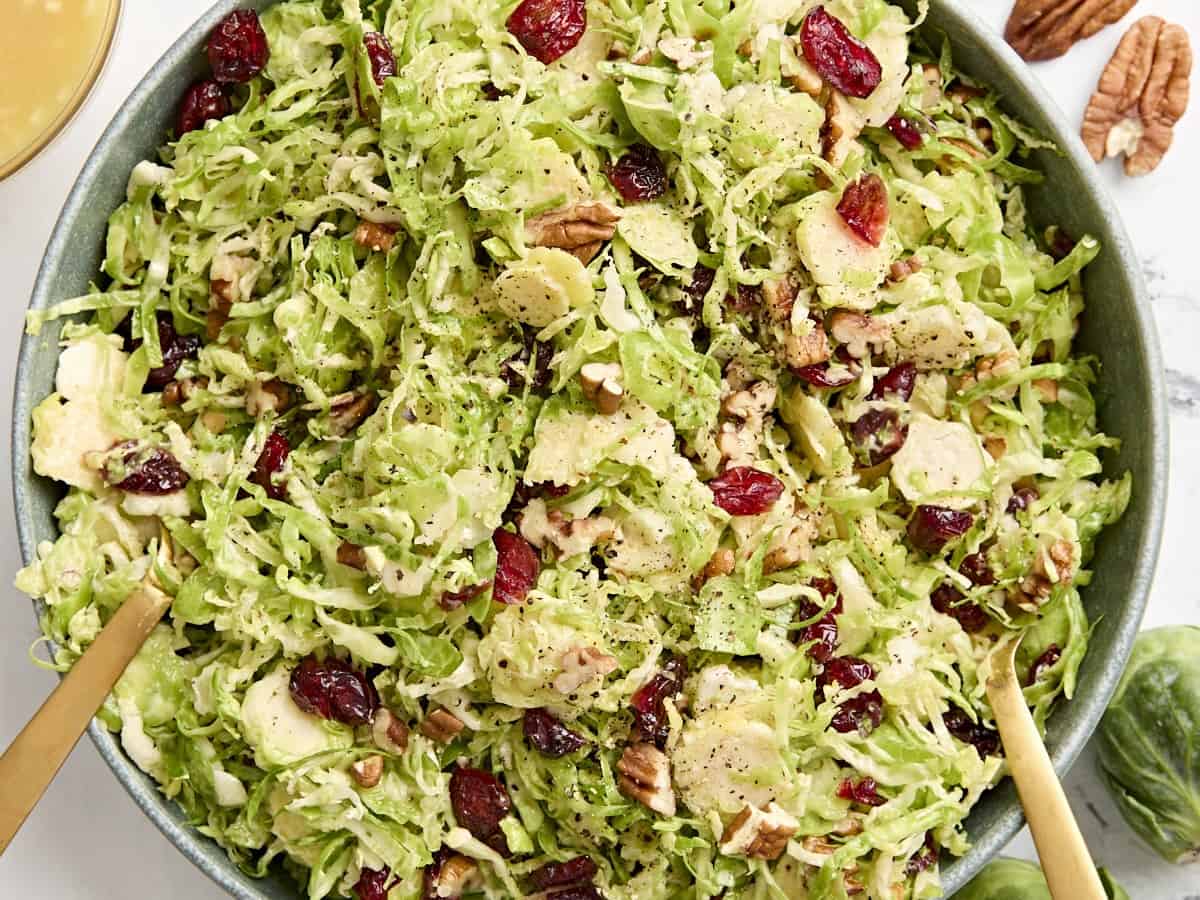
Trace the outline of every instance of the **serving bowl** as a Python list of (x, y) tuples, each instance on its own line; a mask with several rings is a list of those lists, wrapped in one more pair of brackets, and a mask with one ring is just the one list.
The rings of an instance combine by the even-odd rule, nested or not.
[[(1039, 150), (1032, 164), (1048, 177), (1027, 194), (1033, 223), (1057, 223), (1073, 235), (1092, 234), (1102, 240), (1103, 252), (1084, 273), (1089, 304), (1077, 345), (1100, 358), (1103, 368), (1098, 394), (1101, 427), (1122, 440), (1121, 452), (1108, 454), (1109, 474), (1130, 471), (1134, 478), (1134, 497), (1123, 519), (1103, 532), (1097, 544), (1093, 581), (1082, 593), (1095, 628), (1073, 700), (1058, 709), (1048, 725), (1047, 744), (1058, 772), (1066, 772), (1091, 735), (1116, 685), (1144, 611), (1160, 541), (1167, 479), (1167, 414), (1159, 348), (1138, 264), (1131, 244), (1073, 128), (1002, 39), (954, 0), (933, 0), (923, 30), (947, 36), (960, 69), (1001, 92), (1005, 107), (1058, 143), (1062, 154)], [(117, 113), (80, 173), (52, 235), (34, 287), (30, 308), (42, 311), (60, 300), (85, 292), (101, 261), (107, 216), (123, 199), (128, 175), (138, 161), (153, 157), (171, 123), (184, 88), (205, 73), (204, 40), (219, 19), (236, 7), (266, 8), (273, 0), (219, 0), (153, 67)], [(54, 388), (59, 324), (22, 341), (14, 404), (12, 460), (15, 501), (22, 554), (28, 564), (39, 542), (56, 538), (53, 510), (61, 489), (31, 471), (31, 409)], [(95, 720), (88, 731), (97, 749), (136, 802), (174, 845), (231, 895), (248, 900), (292, 900), (300, 895), (296, 884), (280, 872), (260, 881), (240, 872), (215, 843), (192, 830), (183, 813), (124, 754), (116, 737)], [(985, 796), (966, 823), (974, 847), (964, 857), (947, 862), (943, 877), (948, 894), (960, 887), (1015, 834), (1023, 820), (1014, 790), (1008, 781)], [(914, 13), (915, 0), (901, 0)]]

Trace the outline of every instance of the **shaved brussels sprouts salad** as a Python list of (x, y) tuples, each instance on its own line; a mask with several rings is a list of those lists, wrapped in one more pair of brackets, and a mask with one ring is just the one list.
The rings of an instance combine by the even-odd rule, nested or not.
[(52, 321), (62, 345), (55, 392), (33, 411), (35, 470), (70, 487), (56, 511), (62, 532), (17, 579), (46, 608), (42, 624), (65, 671), (135, 586), (150, 576), (174, 602), (99, 714), (135, 763), (249, 874), (285, 866), (310, 897), (407, 898), (930, 898), (942, 895), (938, 857), (967, 851), (964, 818), (1005, 769), (984, 691), (987, 652), (1004, 634), (1026, 631), (1019, 662), (1038, 723), (1074, 689), (1090, 626), (1080, 595), (1096, 535), (1127, 506), (1130, 479), (1102, 480), (1093, 388), (1098, 363), (1071, 350), (1084, 303), (1079, 272), (1101, 250), (1094, 238), (1033, 229), (1022, 188), (1041, 179), (1027, 157), (1047, 143), (1001, 110), (996, 95), (956, 73), (946, 47), (924, 43), (906, 11), (883, 0), (523, 0), (294, 0), (226, 17), (207, 43), (212, 75), (189, 88), (159, 158), (138, 164), (109, 223), (103, 264), (89, 293), (28, 317), (32, 335)]

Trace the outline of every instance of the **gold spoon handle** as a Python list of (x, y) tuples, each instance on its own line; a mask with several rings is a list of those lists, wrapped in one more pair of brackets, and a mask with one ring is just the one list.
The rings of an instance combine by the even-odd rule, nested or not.
[(1016, 649), (1015, 644), (1008, 653), (999, 652), (993, 657), (999, 664), (987, 684), (987, 692), (1001, 736), (1009, 768), (1015, 783), (1052, 897), (1056, 900), (1106, 900), (1106, 895), (1087, 847), (1016, 678), (1012, 657)]
[(0, 758), (0, 855), (5, 851), (123, 672), (170, 605), (171, 598), (152, 584), (142, 584), (128, 597), (94, 641)]

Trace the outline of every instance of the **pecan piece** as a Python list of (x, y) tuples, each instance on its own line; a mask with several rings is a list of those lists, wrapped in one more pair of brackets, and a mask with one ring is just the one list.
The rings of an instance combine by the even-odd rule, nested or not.
[(384, 706), (376, 711), (372, 723), (372, 737), (375, 744), (379, 749), (395, 754), (403, 753), (407, 749), (409, 737), (409, 730), (405, 722)]
[(787, 365), (793, 368), (802, 368), (824, 362), (830, 358), (831, 352), (824, 327), (817, 323), (807, 334), (800, 336), (790, 330), (784, 340), (784, 354)]
[(248, 388), (244, 401), (246, 413), (251, 416), (257, 418), (268, 413), (280, 413), (287, 409), (291, 402), (291, 392), (287, 384), (277, 379), (273, 379), (266, 381), (253, 381)]
[(846, 347), (846, 351), (854, 358), (861, 359), (868, 357), (872, 349), (880, 351), (891, 336), (891, 326), (886, 322), (866, 314), (843, 310), (836, 310), (830, 318), (830, 330), (835, 340)]
[(365, 551), (363, 547), (352, 542), (343, 540), (339, 545), (336, 558), (338, 563), (361, 571), (366, 569), (367, 559)]
[(610, 240), (615, 233), (615, 224), (621, 219), (618, 210), (605, 202), (589, 201), (544, 213), (526, 222), (526, 235), (532, 245), (562, 249), (577, 257), (585, 266), (600, 252), (605, 241)]
[(593, 402), (602, 414), (609, 415), (616, 412), (619, 408), (623, 399), (624, 392), (620, 381), (622, 373), (621, 365), (615, 363), (587, 363), (580, 370), (580, 382), (585, 397)]
[(438, 708), (429, 713), (421, 723), (419, 729), (423, 735), (439, 743), (448, 744), (459, 734), (464, 730), (465, 726), (463, 722), (445, 708)]
[(366, 419), (375, 408), (376, 398), (374, 394), (366, 393), (357, 396), (352, 394), (346, 395), (335, 400), (331, 405), (329, 423), (331, 432), (338, 437), (347, 435)]
[(694, 580), (693, 586), (698, 589), (710, 579), (727, 575), (734, 571), (736, 564), (736, 558), (733, 550), (728, 548), (718, 548)]
[(601, 678), (615, 670), (618, 666), (617, 659), (591, 646), (575, 648), (564, 653), (561, 659), (561, 672), (554, 678), (553, 685), (554, 689), (565, 696), (576, 692), (580, 687), (596, 678)]
[(353, 233), (353, 241), (358, 245), (377, 252), (389, 252), (395, 244), (396, 229), (391, 226), (363, 220), (358, 225)]
[(350, 767), (350, 774), (354, 781), (361, 787), (367, 789), (377, 786), (382, 779), (384, 764), (383, 756), (373, 755), (354, 762)]
[(625, 795), (640, 802), (649, 809), (664, 816), (674, 816), (676, 809), (676, 800), (671, 781), (669, 760), (666, 755), (651, 743), (642, 742), (627, 745), (618, 764), (618, 789)]
[(834, 166), (840, 168), (847, 158), (865, 124), (865, 119), (843, 94), (832, 90), (825, 104), (826, 117), (821, 132), (823, 158)]
[(478, 865), (471, 858), (458, 854), (454, 854), (444, 859), (437, 868), (436, 874), (427, 869), (424, 898), (459, 898), (478, 882)]
[(783, 854), (788, 842), (799, 830), (799, 822), (774, 802), (761, 809), (747, 805), (724, 830), (719, 847), (720, 851), (727, 855), (737, 855), (766, 860), (776, 860)]
[(1154, 16), (1147, 16), (1135, 23), (1122, 39), (1102, 75), (1097, 89), (1086, 110), (1080, 134), (1093, 159), (1098, 162), (1107, 157), (1125, 153), (1124, 171), (1129, 176), (1145, 175), (1156, 168), (1172, 143), (1174, 126), (1186, 110), (1189, 96), (1192, 53), (1186, 30)]
[(1135, 5), (1136, 0), (1017, 0), (1006, 26), (1004, 34), (1009, 44), (1027, 61), (1047, 60), (1063, 55), (1077, 42), (1091, 37), (1105, 27), (1118, 21)]

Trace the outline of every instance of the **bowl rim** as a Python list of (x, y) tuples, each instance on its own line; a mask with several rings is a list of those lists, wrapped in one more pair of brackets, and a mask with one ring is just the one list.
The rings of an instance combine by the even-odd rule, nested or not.
[[(1133, 290), (1130, 310), (1148, 374), (1146, 389), (1150, 401), (1144, 426), (1147, 436), (1149, 478), (1138, 486), (1148, 510), (1140, 550), (1132, 565), (1133, 594), (1122, 610), (1113, 637), (1110, 658), (1128, 659), (1148, 602), (1164, 526), (1169, 463), (1167, 398), (1161, 349), (1143, 273), (1122, 218), (1074, 128), (1029, 67), (996, 31), (960, 0), (930, 0), (943, 22), (970, 36), (976, 45), (970, 51), (992, 56), (1007, 78), (1026, 93), (1048, 123), (1048, 133), (1086, 186), (1103, 215), (1113, 239), (1105, 247), (1114, 253)], [(117, 140), (135, 118), (149, 96), (195, 48), (198, 34), (207, 34), (222, 16), (238, 5), (236, 0), (217, 0), (154, 63), (119, 108), (90, 153), (59, 214), (37, 273), (29, 309), (48, 307), (51, 273), (67, 249), (67, 235), (86, 203), (106, 148)], [(125, 756), (115, 735), (94, 718), (88, 728), (89, 737), (120, 783), (165, 837), (216, 884), (240, 900), (268, 900), (256, 885), (193, 828), (179, 823), (170, 813), (171, 801)], [(37, 556), (24, 466), (30, 449), (32, 397), (20, 388), (40, 349), (38, 340), (23, 332), (15, 381), (11, 441), (12, 484), (21, 555), (26, 566)], [(1069, 701), (1081, 713), (1073, 730), (1062, 735), (1049, 754), (1060, 777), (1067, 772), (1090, 738), (1119, 680), (1122, 667), (1107, 666), (1088, 684), (1088, 692)], [(1007, 845), (1025, 821), (1019, 803), (1014, 800), (965, 854), (942, 867), (942, 883), (949, 897)], [(898, 0), (911, 9), (917, 0)]]
[(122, 19), (124, 0), (108, 0), (98, 42), (86, 68), (68, 100), (47, 126), (37, 133), (29, 143), (10, 158), (0, 161), (0, 182), (16, 174), (48, 148), (73, 121), (98, 83), (105, 70), (113, 51), (117, 30)]

